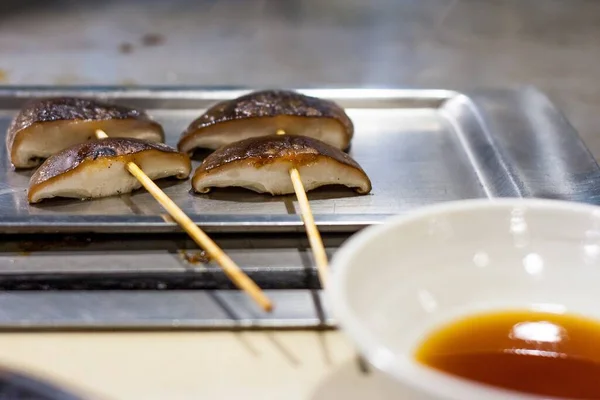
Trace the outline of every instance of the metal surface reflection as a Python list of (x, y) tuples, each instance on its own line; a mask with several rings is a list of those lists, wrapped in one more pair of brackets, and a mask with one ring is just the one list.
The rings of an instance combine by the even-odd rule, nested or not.
[[(463, 94), (438, 90), (333, 90), (317, 89), (304, 91), (337, 101), (346, 108), (357, 129), (350, 152), (370, 176), (374, 190), (370, 196), (359, 196), (339, 188), (317, 190), (308, 194), (317, 222), (324, 231), (353, 232), (367, 225), (380, 222), (390, 215), (405, 212), (417, 206), (465, 198), (530, 196), (568, 199), (596, 203), (600, 198), (600, 169), (575, 132), (542, 94), (531, 88), (520, 90), (489, 90)], [(0, 193), (0, 225), (5, 232), (45, 232), (52, 231), (119, 232), (174, 231), (177, 227), (161, 218), (162, 210), (148, 193), (140, 191), (127, 195), (90, 201), (54, 200), (29, 207), (25, 197), (31, 171), (14, 171), (10, 166), (3, 147), (0, 151), (0, 176), (7, 185), (7, 191)], [(301, 227), (301, 220), (291, 209), (285, 197), (269, 197), (242, 190), (216, 191), (209, 196), (191, 195), (189, 183), (167, 181), (160, 182), (166, 193), (208, 231), (280, 231), (297, 232)], [(243, 90), (194, 89), (186, 90), (151, 89), (139, 90), (69, 90), (55, 91), (6, 89), (0, 92), (0, 105), (4, 110), (0, 122), (5, 127), (11, 115), (27, 97), (58, 94), (107, 97), (123, 103), (146, 108), (164, 125), (168, 144), (175, 145), (181, 131), (192, 118), (216, 100), (238, 96)], [(535, 166), (552, 163), (554, 168), (545, 169)], [(524, 102), (530, 106), (520, 109), (512, 106)], [(552, 145), (560, 139), (561, 147)]]

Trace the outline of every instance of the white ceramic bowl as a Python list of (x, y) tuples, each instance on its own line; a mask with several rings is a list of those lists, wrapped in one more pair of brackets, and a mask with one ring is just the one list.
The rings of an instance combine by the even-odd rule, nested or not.
[(351, 238), (338, 250), (332, 260), (332, 276), (329, 293), (335, 315), (341, 327), (371, 364), (405, 384), (423, 392), (427, 399), (530, 399), (536, 397), (517, 394), (477, 384), (434, 371), (415, 362), (413, 354), (424, 335), (444, 323), (475, 312), (498, 309), (535, 309), (559, 313), (570, 311), (600, 320), (600, 207), (560, 201), (544, 200), (503, 199), (499, 200), (466, 200), (423, 208), (405, 216), (396, 217), (381, 225), (369, 227)]

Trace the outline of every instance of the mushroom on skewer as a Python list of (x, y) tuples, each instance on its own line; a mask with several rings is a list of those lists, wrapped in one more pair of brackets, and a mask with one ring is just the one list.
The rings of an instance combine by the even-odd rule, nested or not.
[(29, 203), (36, 203), (48, 198), (61, 197), (78, 198), (82, 199), (103, 197), (131, 192), (141, 187), (141, 183), (127, 171), (126, 166), (129, 162), (134, 162), (153, 180), (173, 176), (179, 179), (186, 179), (191, 171), (191, 163), (189, 157), (162, 143), (155, 143), (129, 138), (108, 138), (78, 144), (53, 155), (45, 161), (33, 175), (30, 182), (28, 197)]
[(230, 100), (220, 102), (210, 108), (202, 115), (191, 123), (179, 140), (178, 149), (183, 152), (190, 153), (199, 148), (215, 149), (231, 143), (250, 138), (273, 134), (282, 129), (288, 134), (313, 137), (342, 150), (348, 149), (354, 130), (353, 123), (340, 106), (331, 101), (305, 95), (290, 90), (266, 90), (255, 92)]
[[(273, 305), (271, 301), (252, 279), (250, 279), (238, 265), (205, 233), (161, 190), (136, 162), (136, 160), (127, 160), (125, 164), (125, 168), (157, 201), (169, 214), (188, 234), (198, 245), (206, 250), (219, 264), (226, 274), (237, 287), (245, 291), (264, 310), (268, 312), (272, 311)], [(100, 140), (108, 139), (106, 133), (98, 129), (95, 133), (96, 137)], [(189, 174), (189, 167), (187, 170), (186, 178)]]
[(295, 192), (290, 176), (290, 169), (297, 169), (301, 177), (302, 183), (306, 191), (327, 185), (342, 185), (352, 188), (361, 195), (371, 192), (371, 181), (358, 163), (342, 151), (314, 138), (286, 134), (257, 137), (236, 142), (221, 148), (210, 154), (196, 170), (192, 179), (193, 190), (199, 193), (207, 193), (214, 187), (242, 187), (261, 193), (269, 193), (273, 195), (291, 194)]
[(94, 132), (98, 129), (105, 131), (110, 137), (127, 137), (140, 139), (156, 142), (164, 142), (163, 128), (146, 114), (143, 110), (101, 102), (96, 100), (68, 97), (59, 97), (32, 101), (26, 104), (12, 121), (8, 129), (6, 139), (6, 145), (10, 159), (15, 168), (31, 168), (41, 164), (43, 160), (60, 151), (72, 146), (95, 138)]
[(251, 138), (230, 144), (217, 150), (205, 159), (192, 178), (192, 185), (195, 192), (206, 193), (214, 187), (243, 187), (257, 192), (275, 195), (296, 193), (309, 240), (313, 251), (321, 284), (325, 288), (328, 274), (327, 269), (328, 262), (326, 252), (305, 192), (326, 185), (342, 185), (352, 188), (360, 194), (365, 194), (371, 192), (371, 184), (370, 180), (359, 164), (348, 155), (340, 150), (314, 138), (286, 134), (283, 130), (278, 130), (276, 135)]

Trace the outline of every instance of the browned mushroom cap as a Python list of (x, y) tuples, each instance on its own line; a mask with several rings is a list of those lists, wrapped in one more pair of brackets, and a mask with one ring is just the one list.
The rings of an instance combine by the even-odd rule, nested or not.
[(12, 164), (17, 168), (29, 168), (37, 166), (47, 157), (73, 145), (94, 139), (95, 130), (100, 129), (106, 132), (108, 136), (119, 137), (129, 137), (158, 142), (164, 142), (164, 133), (162, 127), (154, 121), (142, 110), (104, 103), (94, 100), (65, 97), (36, 100), (27, 103), (16, 116), (9, 127), (6, 138), (6, 145)]
[(371, 191), (371, 181), (361, 167), (347, 154), (319, 140), (303, 136), (287, 135), (273, 135), (247, 139), (222, 147), (207, 157), (195, 172), (192, 181), (193, 190), (200, 193), (207, 193), (213, 187), (243, 187), (258, 192), (270, 193), (275, 195), (295, 193), (289, 174), (290, 168), (297, 168), (307, 191), (326, 185), (343, 185), (354, 189), (362, 195)]
[(191, 123), (180, 139), (178, 149), (183, 152), (189, 153), (198, 148), (216, 149), (227, 144), (248, 138), (275, 134), (280, 128), (288, 134), (300, 135), (316, 138), (342, 150), (348, 148), (353, 134), (353, 123), (340, 106), (330, 101), (290, 91), (277, 90), (255, 92), (230, 100), (218, 103), (209, 109), (201, 116)]
[(29, 203), (36, 203), (46, 198), (65, 197), (85, 199), (103, 197), (130, 192), (142, 186), (127, 170), (125, 165), (129, 162), (134, 162), (153, 180), (173, 176), (184, 180), (191, 173), (191, 163), (189, 157), (166, 145), (129, 138), (108, 138), (101, 140), (95, 140), (79, 144), (64, 150), (48, 158), (32, 176), (28, 193)]

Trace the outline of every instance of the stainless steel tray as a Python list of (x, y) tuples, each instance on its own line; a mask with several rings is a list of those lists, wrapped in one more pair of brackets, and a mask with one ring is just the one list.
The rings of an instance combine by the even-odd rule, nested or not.
[[(188, 184), (163, 186), (185, 208), (196, 211), (195, 220), (210, 230), (219, 244), (265, 289), (277, 305), (274, 315), (262, 314), (245, 295), (233, 289), (216, 264), (188, 262), (181, 252), (195, 250), (194, 243), (159, 216), (163, 213), (144, 192), (97, 202), (59, 202), (30, 209), (23, 200), (27, 175), (11, 171), (2, 152), (4, 168), (0, 202), (0, 329), (122, 328), (236, 328), (259, 327), (329, 328), (335, 325), (318, 284), (309, 247), (298, 217), (293, 214), (293, 199), (264, 197), (240, 191), (219, 193), (211, 197), (197, 197), (188, 193)], [(373, 179), (374, 195), (359, 198), (342, 191), (319, 191), (310, 194), (330, 257), (354, 230), (420, 205), (463, 198), (507, 196), (557, 198), (597, 204), (600, 200), (600, 168), (569, 123), (544, 95), (532, 88), (513, 90), (486, 90), (464, 93), (436, 90), (312, 90), (307, 92), (334, 99), (348, 108), (357, 125), (357, 136), (351, 151)], [(240, 95), (241, 90), (177, 90), (155, 89), (129, 91), (113, 89), (78, 90), (72, 89), (5, 90), (0, 90), (1, 130), (18, 104), (31, 95), (63, 94), (98, 95), (149, 108), (167, 128), (171, 145), (175, 143), (177, 134), (192, 117), (214, 100)]]
[[(355, 123), (356, 133), (350, 153), (363, 167), (373, 181), (372, 195), (359, 196), (346, 189), (321, 189), (308, 194), (316, 220), (323, 231), (352, 232), (419, 205), (464, 198), (542, 195), (557, 197), (581, 197), (585, 201), (595, 198), (600, 189), (590, 186), (591, 177), (598, 173), (596, 165), (573, 131), (542, 95), (533, 90), (465, 94), (443, 90), (383, 90), (361, 89), (340, 90), (312, 89), (304, 92), (336, 101), (344, 107)], [(5, 232), (178, 232), (178, 226), (163, 218), (164, 211), (144, 189), (128, 195), (91, 201), (57, 200), (29, 206), (25, 198), (31, 171), (15, 171), (11, 168), (4, 147), (0, 152), (0, 227)], [(217, 190), (209, 195), (193, 195), (189, 182), (162, 181), (161, 186), (195, 221), (211, 232), (298, 231), (302, 229), (294, 196), (273, 197), (244, 190)], [(152, 89), (128, 90), (98, 89), (0, 89), (0, 131), (5, 131), (11, 117), (27, 98), (51, 95), (70, 95), (105, 98), (121, 103), (145, 108), (165, 127), (167, 144), (174, 145), (188, 123), (216, 101), (240, 96), (245, 90), (192, 89), (182, 90)]]

